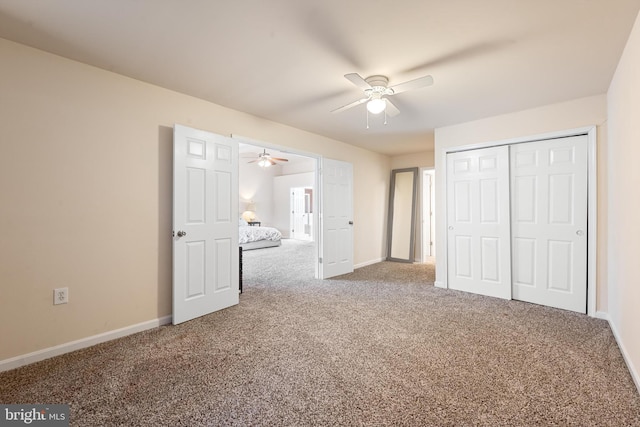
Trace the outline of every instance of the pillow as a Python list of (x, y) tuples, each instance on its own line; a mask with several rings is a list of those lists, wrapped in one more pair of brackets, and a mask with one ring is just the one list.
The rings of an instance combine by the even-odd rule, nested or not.
[(239, 218), (239, 226), (248, 226), (248, 225), (247, 221), (242, 218)]

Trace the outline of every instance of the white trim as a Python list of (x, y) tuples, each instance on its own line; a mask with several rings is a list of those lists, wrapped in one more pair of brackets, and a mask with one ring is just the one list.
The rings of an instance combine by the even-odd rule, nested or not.
[(628, 369), (639, 393), (640, 393), (640, 373), (637, 372), (631, 362), (631, 358), (623, 343), (615, 326), (614, 321), (613, 323), (609, 317), (609, 325), (612, 332)]
[(605, 320), (609, 322), (611, 321), (610, 318), (609, 314), (606, 312), (600, 311), (596, 311), (593, 317), (599, 319)]
[[(432, 223), (436, 221), (435, 214), (435, 167), (420, 167), (419, 171), (420, 175), (419, 179), (420, 185), (419, 192), (421, 205), (419, 209), (420, 215), (420, 251), (421, 259), (415, 261), (421, 263), (427, 262), (427, 259), (431, 257), (435, 257), (435, 228)], [(425, 218), (424, 211), (424, 207), (425, 201), (423, 200), (425, 179), (425, 172), (430, 175), (430, 197), (429, 204), (431, 215)], [(429, 226), (430, 240), (432, 244), (429, 251), (429, 255), (426, 255), (424, 249), (425, 245), (424, 238), (425, 221)]]
[(589, 126), (561, 131), (556, 131), (548, 133), (527, 136), (487, 142), (470, 144), (446, 148), (443, 150), (446, 160), (446, 154), (455, 152), (472, 150), (481, 148), (485, 148), (497, 146), (539, 141), (582, 135), (590, 135), (593, 130), (595, 139), (596, 126), (594, 124), (593, 126)]
[(434, 284), (434, 286), (440, 288), (447, 289), (447, 284), (442, 281), (435, 281)]
[(47, 348), (23, 355), (0, 361), (0, 372), (6, 371), (37, 362), (67, 353), (126, 336), (165, 325), (170, 324), (172, 320), (172, 316), (170, 315), (103, 333), (52, 347)]
[(354, 270), (357, 269), (367, 266), (382, 262), (386, 260), (387, 259), (383, 257), (381, 258), (375, 259), (363, 262), (356, 265), (354, 265)]
[(596, 317), (597, 288), (596, 290), (597, 266), (597, 128), (594, 126), (587, 131), (588, 143), (588, 169), (587, 174), (588, 184), (588, 197), (587, 216), (588, 220), (587, 233), (587, 316)]
[[(587, 316), (596, 317), (596, 302), (597, 298), (596, 285), (597, 233), (597, 127), (593, 125), (584, 127), (535, 135), (450, 147), (443, 148), (440, 153), (441, 165), (440, 180), (444, 182), (441, 187), (446, 201), (447, 184), (446, 179), (446, 160), (449, 153), (499, 146), (561, 138), (582, 135), (586, 135), (588, 140), (588, 240), (587, 259), (588, 263), (587, 282)], [(443, 280), (436, 282), (438, 287), (448, 288), (447, 267), (447, 238), (440, 240), (438, 251), (438, 264), (444, 266), (440, 274)], [(442, 217), (447, 218), (446, 204), (444, 205)], [(447, 224), (445, 222), (444, 226), (446, 231)]]

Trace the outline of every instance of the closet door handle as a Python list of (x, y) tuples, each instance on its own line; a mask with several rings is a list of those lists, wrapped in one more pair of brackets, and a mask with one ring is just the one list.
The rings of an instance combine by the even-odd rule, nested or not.
[(576, 233), (578, 236), (582, 236), (584, 234), (583, 230), (577, 230)]
[(186, 236), (187, 233), (184, 231), (178, 231), (177, 236), (180, 237)]

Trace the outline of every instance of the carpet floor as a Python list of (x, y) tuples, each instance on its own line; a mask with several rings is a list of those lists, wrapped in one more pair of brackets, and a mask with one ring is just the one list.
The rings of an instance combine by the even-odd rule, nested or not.
[(0, 374), (0, 403), (68, 403), (71, 408), (72, 426), (216, 426), (220, 425), (293, 426), (640, 426), (640, 398), (606, 321), (570, 312), (514, 301), (507, 301), (432, 287), (435, 266), (383, 262), (358, 269), (354, 273), (323, 281), (314, 279), (313, 245), (285, 239), (282, 247), (244, 252), (244, 289), (239, 305), (175, 326), (164, 326)]

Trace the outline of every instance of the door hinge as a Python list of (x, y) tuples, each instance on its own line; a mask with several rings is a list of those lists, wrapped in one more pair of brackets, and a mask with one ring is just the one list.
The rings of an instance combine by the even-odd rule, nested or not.
[(172, 237), (175, 237), (175, 230), (172, 230)]
[(321, 257), (319, 257), (319, 263), (322, 264), (323, 262), (323, 258)]

